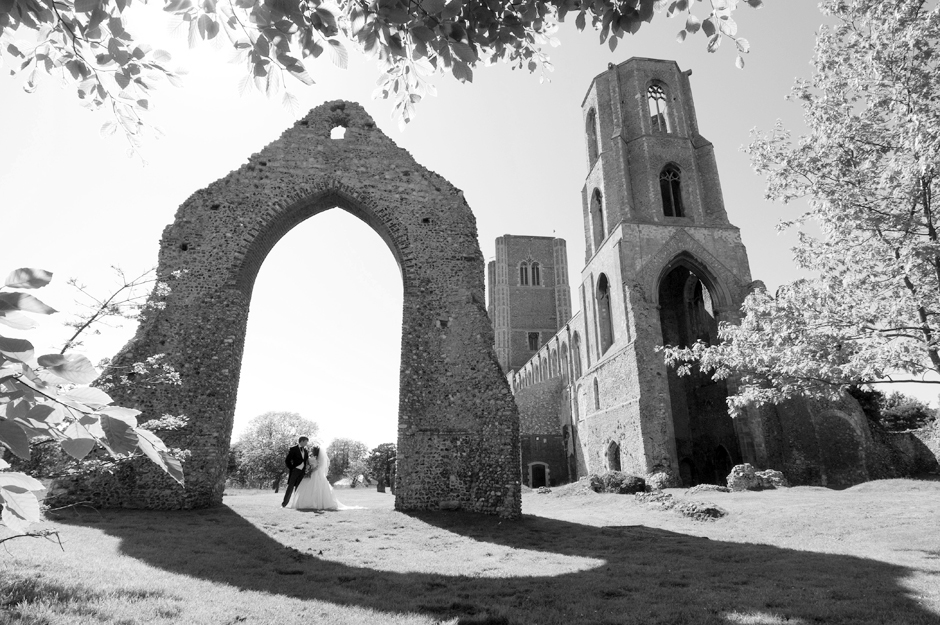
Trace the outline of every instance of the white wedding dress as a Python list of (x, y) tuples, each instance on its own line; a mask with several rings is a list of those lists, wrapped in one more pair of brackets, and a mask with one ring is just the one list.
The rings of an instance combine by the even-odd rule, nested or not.
[(329, 458), (325, 451), (321, 451), (316, 459), (310, 458), (318, 463), (310, 477), (303, 478), (293, 497), (289, 507), (299, 510), (344, 510), (351, 509), (355, 507), (346, 506), (338, 501), (332, 487), (327, 480), (327, 476), (329, 468)]

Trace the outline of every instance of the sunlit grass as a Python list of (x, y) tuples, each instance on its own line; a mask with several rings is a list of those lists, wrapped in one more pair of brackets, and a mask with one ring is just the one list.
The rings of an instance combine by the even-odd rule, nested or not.
[(704, 524), (634, 503), (631, 497), (589, 493), (575, 486), (524, 495), (525, 518), (518, 522), (456, 513), (406, 515), (392, 510), (392, 496), (358, 489), (337, 491), (345, 503), (369, 508), (329, 514), (280, 509), (278, 495), (248, 490), (227, 496), (222, 509), (176, 512), (126, 511), (70, 511), (43, 525), (60, 531), (65, 549), (39, 540), (13, 540), (0, 547), (0, 623), (50, 624), (277, 623), (388, 623), (468, 625), (638, 624), (940, 624), (940, 540), (935, 519), (940, 518), (940, 484), (893, 481), (838, 492), (804, 488), (775, 492), (708, 495), (731, 512), (727, 518)]

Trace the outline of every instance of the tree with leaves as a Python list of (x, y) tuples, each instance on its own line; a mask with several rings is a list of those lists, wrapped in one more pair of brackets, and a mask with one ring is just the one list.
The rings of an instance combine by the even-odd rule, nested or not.
[(330, 460), (328, 480), (332, 483), (345, 477), (356, 479), (362, 472), (364, 468), (363, 462), (369, 453), (368, 447), (364, 443), (347, 438), (337, 438), (330, 443), (326, 451)]
[[(801, 228), (794, 260), (813, 276), (782, 286), (773, 295), (760, 288), (745, 299), (741, 324), (724, 324), (719, 330), (720, 344), (665, 349), (668, 363), (678, 365), (682, 374), (695, 364), (718, 379), (734, 377), (738, 391), (728, 399), (733, 413), (752, 403), (775, 403), (798, 394), (833, 398), (847, 388), (875, 381), (940, 384), (940, 242), (936, 197), (940, 158), (940, 7), (922, 0), (825, 0), (819, 7), (837, 23), (820, 31), (815, 49), (813, 78), (797, 82), (789, 99), (801, 102), (808, 133), (795, 142), (779, 123), (771, 133), (757, 132), (747, 149), (756, 171), (768, 177), (767, 198), (785, 203), (806, 198), (808, 210), (780, 226)], [(819, 227), (818, 236), (802, 228), (809, 223)]]
[[(306, 0), (163, 0), (164, 11), (187, 30), (190, 45), (219, 39), (230, 45), (245, 68), (242, 88), (256, 87), (270, 95), (280, 93), (289, 78), (307, 85), (314, 84), (308, 62), (326, 52), (337, 66), (346, 67), (349, 45), (376, 59), (382, 73), (376, 95), (394, 101), (393, 115), (405, 124), (414, 116), (415, 104), (435, 90), (429, 78), (447, 72), (463, 83), (472, 80), (474, 67), (501, 61), (531, 71), (552, 69), (543, 47), (552, 43), (557, 24), (573, 14), (579, 30), (590, 22), (613, 51), (624, 34), (634, 33), (658, 12), (686, 18), (678, 40), (700, 31), (707, 37), (707, 51), (714, 52), (725, 37), (734, 40), (740, 53), (749, 51), (747, 41), (738, 37), (733, 15), (739, 0), (709, 0), (707, 12), (694, 13), (692, 0), (526, 0), (519, 2), (484, 0), (377, 0), (373, 2)], [(124, 131), (133, 153), (139, 146), (144, 114), (151, 106), (151, 92), (162, 80), (181, 85), (180, 72), (172, 68), (170, 55), (136, 39), (126, 28), (126, 14), (133, 10), (131, 0), (0, 0), (0, 49), (15, 73), (26, 75), (25, 90), (34, 91), (42, 75), (56, 75), (75, 88), (80, 101), (91, 109), (109, 108), (113, 116), (102, 132)], [(757, 8), (763, 0), (744, 0)], [(740, 54), (735, 63), (744, 66)]]
[(299, 437), (304, 436), (314, 440), (318, 431), (318, 425), (314, 422), (304, 418), (299, 413), (271, 411), (255, 417), (249, 422), (247, 427), (233, 447), (236, 467), (234, 474), (235, 481), (248, 485), (271, 484), (276, 493), (279, 489), (280, 483), (287, 471), (284, 460), (289, 448), (297, 443)]
[(394, 493), (394, 488), (396, 469), (397, 447), (395, 443), (383, 443), (372, 449), (369, 454), (367, 461), (368, 470), (370, 475), (375, 479), (378, 485), (377, 487), (379, 492), (385, 492), (385, 486), (391, 487)]
[[(64, 452), (76, 460), (83, 460), (96, 447), (101, 447), (113, 458), (125, 459), (142, 452), (182, 486), (184, 482), (180, 453), (167, 448), (153, 430), (136, 421), (140, 411), (113, 405), (111, 397), (101, 388), (86, 386), (98, 378), (98, 372), (86, 357), (75, 354), (47, 354), (36, 357), (33, 345), (25, 339), (0, 336), (0, 444), (24, 461), (32, 460), (31, 439), (55, 440)], [(52, 274), (43, 270), (23, 268), (11, 273), (0, 288), (0, 324), (15, 330), (30, 330), (38, 325), (28, 313), (48, 315), (57, 312), (26, 291), (43, 287), (51, 281)], [(36, 494), (44, 489), (38, 480), (23, 473), (12, 471), (8, 462), (0, 458), (0, 521), (14, 532), (25, 532), (29, 524), (40, 519), (40, 507)]]

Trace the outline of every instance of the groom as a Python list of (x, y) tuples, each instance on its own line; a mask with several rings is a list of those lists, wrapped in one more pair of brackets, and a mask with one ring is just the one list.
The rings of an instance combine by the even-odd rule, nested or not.
[(301, 436), (298, 440), (298, 445), (292, 446), (288, 452), (285, 461), (289, 473), (284, 498), (282, 503), (282, 507), (286, 507), (289, 502), (294, 489), (298, 486), (303, 478), (308, 462), (308, 452), (306, 448), (309, 440), (307, 436)]

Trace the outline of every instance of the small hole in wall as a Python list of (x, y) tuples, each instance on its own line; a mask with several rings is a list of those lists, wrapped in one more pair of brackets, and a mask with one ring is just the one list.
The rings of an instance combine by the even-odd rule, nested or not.
[(216, 203), (210, 206), (210, 210), (219, 210), (220, 208), (220, 204)]
[(437, 323), (438, 327), (442, 329), (446, 329), (448, 327), (449, 321), (448, 319), (439, 319)]
[(332, 129), (331, 134), (331, 139), (345, 139), (346, 128), (343, 126), (337, 126)]
[(426, 217), (421, 220), (423, 224), (429, 224), (431, 223), (431, 219), (427, 217)]
[(180, 245), (180, 250), (186, 252), (184, 251), (188, 251), (189, 247), (189, 244), (185, 242)]

